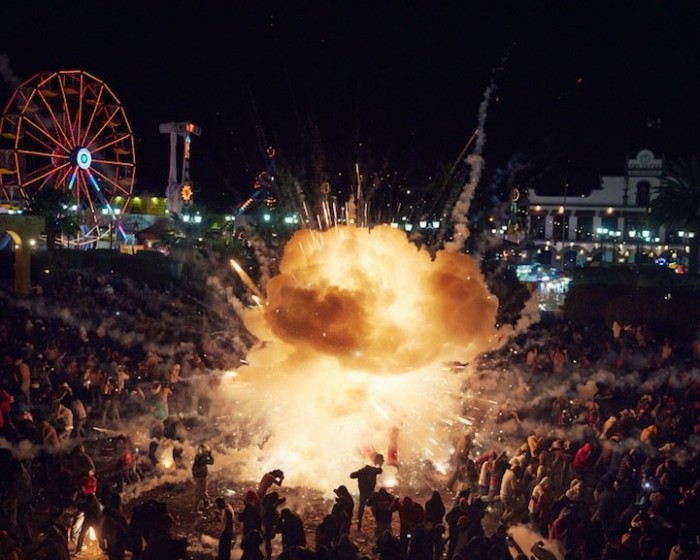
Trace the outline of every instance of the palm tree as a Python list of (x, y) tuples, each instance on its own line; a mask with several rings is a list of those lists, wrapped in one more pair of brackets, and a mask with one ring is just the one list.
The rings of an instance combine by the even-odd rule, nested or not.
[(656, 196), (650, 203), (650, 219), (654, 224), (665, 226), (669, 231), (676, 230), (683, 230), (695, 233), (690, 240), (690, 247), (688, 272), (693, 275), (698, 273), (700, 252), (700, 163), (697, 158), (693, 157), (689, 159), (681, 159), (670, 164), (667, 171), (662, 178), (661, 184), (655, 188)]

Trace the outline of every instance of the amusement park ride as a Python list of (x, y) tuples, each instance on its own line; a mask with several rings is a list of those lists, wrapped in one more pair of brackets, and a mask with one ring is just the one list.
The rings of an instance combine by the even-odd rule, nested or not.
[[(102, 221), (107, 217), (110, 239), (114, 228), (120, 229), (117, 217), (127, 209), (133, 192), (136, 170), (134, 140), (129, 122), (121, 102), (103, 81), (83, 71), (70, 70), (36, 74), (19, 85), (6, 105), (0, 120), (0, 197), (3, 203), (19, 209), (29, 209), (39, 193), (51, 189), (68, 196), (71, 203), (67, 206), (82, 215), (83, 226), (81, 243), (93, 243), (100, 235), (99, 226), (106, 226)], [(120, 196), (120, 208), (115, 208), (113, 200)]]
[[(127, 237), (121, 225), (133, 195), (136, 173), (135, 142), (124, 107), (110, 88), (100, 79), (82, 70), (64, 70), (38, 73), (21, 83), (12, 94), (0, 118), (0, 202), (7, 213), (18, 214), (31, 209), (43, 192), (53, 191), (63, 195), (64, 213), (73, 213), (82, 223), (81, 231), (77, 238), (56, 240), (64, 245), (94, 247), (109, 234), (110, 244), (115, 235)], [(166, 190), (168, 214), (178, 217), (192, 203), (194, 194), (190, 174), (191, 137), (201, 135), (201, 128), (190, 122), (168, 122), (159, 125), (160, 133), (170, 135), (169, 175)], [(275, 149), (271, 147), (266, 150), (267, 168), (256, 177), (251, 196), (238, 207), (236, 216), (240, 216), (261, 202), (272, 206), (275, 201)], [(178, 143), (181, 138), (183, 143), (181, 151), (181, 172), (178, 178)]]
[[(201, 128), (190, 122), (178, 122), (160, 123), (159, 128), (161, 134), (170, 134), (170, 153), (169, 176), (166, 192), (168, 211), (171, 215), (180, 216), (183, 206), (191, 204), (193, 197), (193, 193), (190, 174), (191, 136), (201, 136)], [(178, 138), (182, 138), (184, 146), (183, 151), (181, 177), (178, 181), (177, 172), (177, 150)]]

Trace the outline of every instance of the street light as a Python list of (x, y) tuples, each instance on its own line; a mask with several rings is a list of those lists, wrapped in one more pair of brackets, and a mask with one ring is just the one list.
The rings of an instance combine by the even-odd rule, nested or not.
[(109, 216), (110, 221), (109, 234), (109, 249), (112, 250), (113, 248), (114, 223), (115, 219), (115, 215), (118, 216), (121, 214), (121, 209), (117, 208), (113, 208), (110, 206), (106, 208), (102, 208), (101, 213), (105, 216)]
[(596, 231), (599, 239), (601, 243), (601, 266), (605, 261), (605, 237), (609, 232), (609, 228), (598, 227)]

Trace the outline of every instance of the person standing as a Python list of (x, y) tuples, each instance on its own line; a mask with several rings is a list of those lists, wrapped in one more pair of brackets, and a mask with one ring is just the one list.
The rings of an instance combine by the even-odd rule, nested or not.
[(287, 550), (293, 547), (300, 547), (302, 548), (306, 546), (306, 539), (304, 527), (301, 517), (293, 512), (288, 508), (282, 509), (277, 527), (277, 533), (282, 534), (282, 546), (283, 550)]
[(26, 404), (30, 405), (31, 403), (30, 397), (31, 375), (30, 367), (24, 360), (23, 356), (18, 355), (14, 362), (16, 369), (15, 378), (21, 392), (24, 396)]
[(261, 513), (259, 495), (253, 490), (248, 490), (244, 496), (243, 509), (237, 515), (239, 521), (242, 525), (242, 533), (244, 537), (250, 532), (255, 531), (261, 532)]
[(82, 551), (83, 544), (90, 528), (92, 528), (98, 533), (101, 525), (102, 506), (96, 496), (97, 484), (97, 480), (93, 475), (89, 475), (81, 479), (78, 495), (76, 498), (76, 504), (77, 510), (83, 514), (83, 519), (78, 536), (76, 548), (76, 552)]
[(284, 472), (279, 469), (275, 469), (263, 475), (259, 484), (258, 491), (258, 496), (261, 498), (266, 494), (270, 487), (274, 484), (281, 486), (284, 480)]
[(376, 523), (375, 533), (375, 537), (380, 537), (386, 530), (392, 535), (392, 523), (393, 511), (392, 506), (396, 498), (384, 488), (380, 488), (379, 491), (372, 494), (367, 503), (370, 507)]
[(128, 523), (122, 511), (122, 502), (121, 495), (115, 492), (111, 492), (106, 500), (106, 505), (102, 513), (100, 529), (100, 536), (103, 541), (104, 549), (108, 556), (109, 560), (124, 560), (126, 548), (126, 539)]
[(383, 472), (382, 467), (385, 458), (380, 454), (376, 454), (374, 458), (374, 466), (370, 465), (366, 465), (360, 469), (351, 473), (350, 478), (358, 480), (359, 500), (357, 518), (357, 525), (358, 531), (361, 527), (365, 508), (369, 499), (374, 493), (377, 480), (377, 476)]
[(216, 506), (220, 513), (222, 524), (222, 532), (219, 539), (217, 560), (231, 560), (231, 550), (232, 544), (235, 539), (234, 528), (234, 511), (231, 505), (226, 503), (222, 497), (217, 497), (215, 502)]
[(261, 513), (261, 517), (262, 537), (264, 542), (266, 558), (272, 560), (272, 541), (277, 533), (277, 528), (280, 518), (278, 507), (287, 501), (285, 497), (281, 497), (274, 491), (267, 494), (262, 498), (260, 503)]
[(354, 501), (346, 486), (342, 485), (337, 488), (333, 491), (336, 495), (336, 500), (332, 508), (331, 513), (338, 521), (338, 525), (340, 533), (348, 534), (350, 530), (354, 509)]
[(443, 547), (443, 539), (444, 527), (443, 522), (446, 512), (446, 508), (439, 491), (435, 490), (432, 494), (430, 499), (426, 502), (424, 507), (425, 515), (425, 528), (432, 540), (433, 550), (432, 558), (435, 560), (442, 558)]
[(209, 504), (208, 488), (207, 484), (208, 470), (208, 466), (214, 464), (214, 459), (210, 449), (207, 445), (201, 444), (197, 452), (192, 468), (192, 473), (195, 484), (195, 510), (199, 510), (201, 503), (203, 508), (207, 508)]

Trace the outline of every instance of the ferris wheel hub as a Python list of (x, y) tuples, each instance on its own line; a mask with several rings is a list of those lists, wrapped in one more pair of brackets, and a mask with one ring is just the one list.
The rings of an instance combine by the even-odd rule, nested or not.
[(90, 166), (92, 162), (92, 156), (90, 152), (87, 148), (83, 147), (78, 149), (75, 153), (74, 159), (74, 163), (77, 164), (80, 169), (87, 170)]

